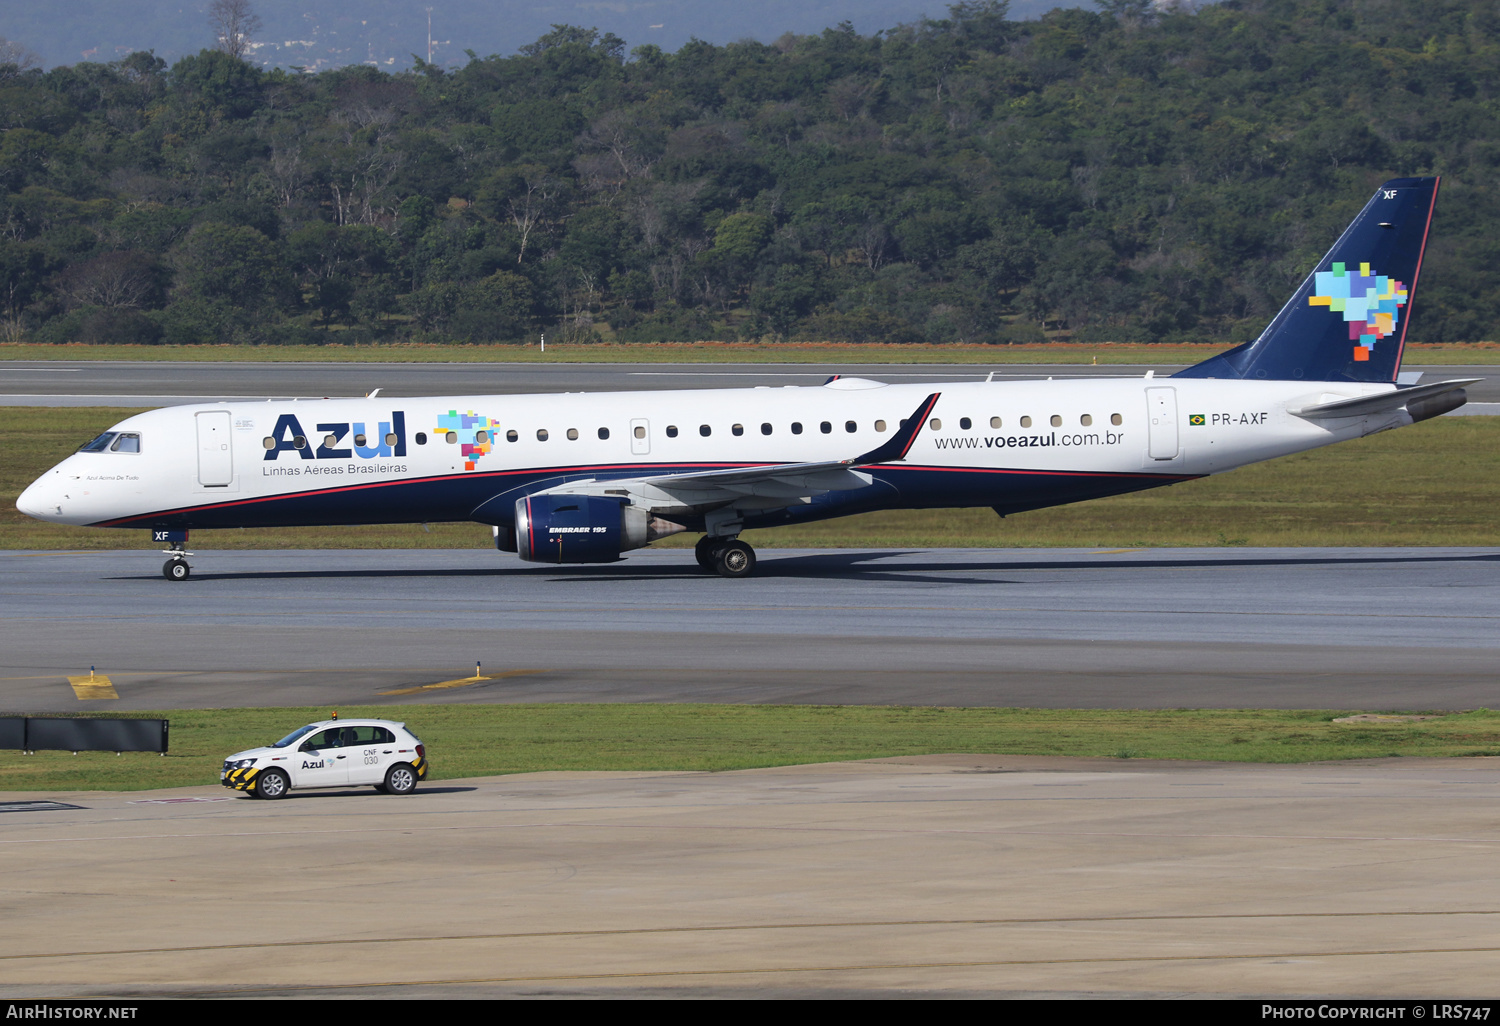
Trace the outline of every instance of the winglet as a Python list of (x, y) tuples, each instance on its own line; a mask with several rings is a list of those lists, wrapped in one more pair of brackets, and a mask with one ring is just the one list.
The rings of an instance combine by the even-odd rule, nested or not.
[(882, 445), (850, 461), (850, 465), (870, 465), (904, 460), (926, 420), (939, 399), (941, 393), (932, 393), (922, 402), (895, 435)]

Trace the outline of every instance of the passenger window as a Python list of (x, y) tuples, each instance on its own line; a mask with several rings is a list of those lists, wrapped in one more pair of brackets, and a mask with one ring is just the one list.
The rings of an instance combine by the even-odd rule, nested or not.
[(1032, 425), (1032, 419), (1029, 415), (1020, 417), (1020, 426), (1023, 428), (1030, 428)]
[(999, 429), (1002, 425), (1002, 419), (997, 416), (990, 417), (990, 427), (993, 429)]
[(575, 428), (569, 428), (566, 433), (568, 440), (577, 440), (579, 436), (579, 431)]
[(762, 434), (768, 436), (772, 434), (773, 430), (771, 423), (762, 423), (760, 429)]
[(302, 435), (298, 435), (293, 438), (293, 447), (299, 450), (306, 448), (308, 443), (306, 437)]
[(394, 447), (397, 444), (398, 440), (396, 433), (392, 432), (388, 432), (384, 437), (385, 445)]
[(423, 432), (417, 432), (415, 435), (415, 443), (420, 446), (426, 444), (427, 438), (426, 434)]
[(744, 428), (742, 424), (735, 423), (731, 428), (732, 434), (737, 437), (744, 435)]
[(1083, 414), (1080, 419), (1081, 426), (1092, 426), (1092, 416), (1087, 414)]
[(328, 433), (323, 440), (323, 448), (332, 448), (336, 445), (338, 438), (334, 433)]
[(857, 424), (853, 421), (847, 421), (845, 425), (845, 430), (849, 433), (855, 433), (857, 430)]
[(536, 436), (538, 441), (546, 441), (549, 437), (549, 432), (545, 429), (537, 429)]
[(791, 430), (794, 435), (800, 435), (803, 430), (803, 425), (799, 422), (793, 422), (791, 425)]
[(700, 425), (699, 432), (700, 436), (707, 437), (711, 436), (711, 427), (708, 425)]
[(456, 444), (458, 440), (457, 432), (450, 431), (445, 434), (445, 439), (448, 444)]
[[(275, 438), (271, 436), (266, 436), (263, 440), (263, 448), (268, 451), (273, 450), (278, 446)], [(82, 447), (79, 451), (96, 451), (89, 447), (95, 443), (89, 443), (89, 446)]]
[(825, 421), (820, 423), (820, 429), (821, 433), (828, 434), (832, 432), (832, 426), (830, 422)]
[(367, 435), (360, 433), (362, 434), (356, 434), (353, 440), (356, 447), (363, 447), (367, 446)]
[(602, 440), (607, 440), (610, 436), (610, 430), (606, 427), (600, 427), (598, 430), (598, 438)]
[(665, 430), (666, 436), (672, 438), (678, 437), (678, 428), (674, 425), (668, 425)]
[(514, 442), (518, 441), (518, 432), (514, 429), (507, 430), (506, 437), (508, 442)]
[(967, 417), (960, 418), (959, 425), (962, 430), (968, 430), (972, 428), (972, 423), (971, 419)]
[(1062, 422), (1062, 419), (1060, 415), (1052, 415), (1050, 418), (1050, 422), (1051, 426), (1056, 427), (1061, 426)]
[[(476, 432), (475, 437), (476, 444), (486, 444), (489, 440), (489, 435), (487, 431), (481, 430)], [(357, 444), (363, 444), (358, 442), (357, 438)]]
[(941, 420), (938, 418), (931, 418), (929, 425), (930, 429), (934, 431), (940, 431), (942, 426)]
[(643, 426), (635, 426), (633, 433), (635, 438), (640, 439), (644, 439), (646, 436), (646, 428)]
[(133, 433), (122, 433), (111, 446), (111, 452), (138, 453), (140, 449), (140, 435)]
[(1122, 424), (1122, 416), (1117, 413), (1111, 415), (1110, 421), (1112, 425), (1118, 426)]
[(886, 423), (883, 419), (874, 421), (874, 428), (877, 432), (882, 433), (886, 431), (887, 427)]

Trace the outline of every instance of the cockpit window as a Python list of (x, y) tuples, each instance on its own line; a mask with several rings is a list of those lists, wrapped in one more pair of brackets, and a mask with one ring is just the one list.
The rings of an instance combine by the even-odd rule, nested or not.
[(98, 452), (105, 451), (111, 442), (116, 436), (117, 432), (105, 432), (90, 441), (79, 447), (78, 452)]
[(271, 747), (280, 748), (288, 747), (307, 734), (316, 729), (316, 725), (308, 725), (299, 728), (287, 736), (271, 745)]
[(110, 447), (110, 451), (115, 452), (140, 453), (140, 435), (136, 433), (121, 433)]

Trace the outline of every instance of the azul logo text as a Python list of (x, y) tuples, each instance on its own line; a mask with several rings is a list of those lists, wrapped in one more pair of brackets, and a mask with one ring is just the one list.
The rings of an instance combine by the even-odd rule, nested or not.
[(378, 421), (374, 432), (367, 432), (365, 422), (322, 422), (315, 424), (319, 435), (316, 448), (309, 440), (295, 414), (284, 414), (278, 417), (275, 427), (266, 440), (265, 461), (276, 461), (284, 451), (294, 452), (303, 460), (347, 460), (353, 458), (406, 457), (405, 417), (403, 411), (392, 411), (389, 421)]

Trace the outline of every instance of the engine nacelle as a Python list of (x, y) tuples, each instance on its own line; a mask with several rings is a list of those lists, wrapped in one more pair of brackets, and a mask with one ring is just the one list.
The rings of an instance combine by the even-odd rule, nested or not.
[(524, 560), (551, 563), (588, 563), (617, 561), (622, 551), (641, 547), (659, 538), (685, 530), (682, 525), (659, 519), (621, 499), (594, 496), (545, 494), (522, 498), (516, 502), (515, 537), (518, 555)]

